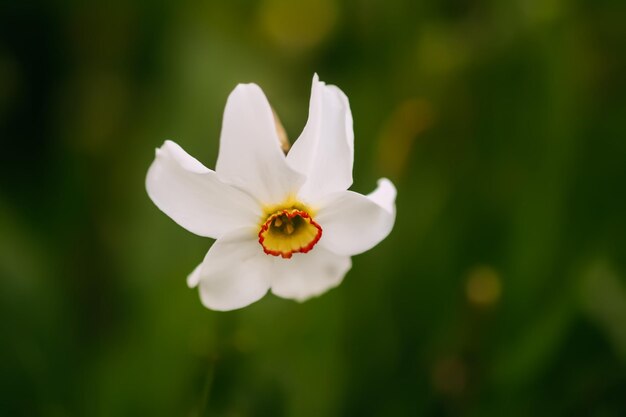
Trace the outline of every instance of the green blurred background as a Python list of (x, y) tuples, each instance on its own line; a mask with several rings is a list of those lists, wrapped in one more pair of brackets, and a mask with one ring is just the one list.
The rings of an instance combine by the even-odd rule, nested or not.
[[(0, 416), (496, 416), (626, 416), (626, 1), (597, 0), (293, 1), (282, 0), (210, 2), (126, 1), (0, 1)], [(243, 310), (223, 314), (203, 309), (196, 291), (187, 288), (184, 277), (201, 261), (211, 242), (186, 232), (160, 212), (145, 195), (144, 178), (157, 146), (172, 138), (209, 167), (215, 166), (222, 113), (227, 95), (239, 81), (262, 85), (293, 141), (306, 121), (312, 73), (342, 88), (351, 100), (356, 138), (355, 191), (370, 192), (379, 176), (391, 177), (398, 189), (396, 229), (379, 247), (353, 259), (354, 266), (340, 287), (303, 304), (270, 296)]]

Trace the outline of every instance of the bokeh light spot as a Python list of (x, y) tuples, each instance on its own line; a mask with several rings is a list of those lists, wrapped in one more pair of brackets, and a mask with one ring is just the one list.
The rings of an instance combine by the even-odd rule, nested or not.
[(497, 271), (493, 268), (489, 266), (479, 266), (472, 269), (467, 276), (466, 287), (466, 295), (469, 302), (474, 305), (481, 307), (487, 307), (496, 303), (499, 299), (501, 295), (501, 280)]
[(265, 0), (260, 8), (259, 19), (261, 27), (268, 37), (278, 46), (284, 49), (295, 51), (308, 49), (316, 46), (329, 36), (337, 21), (338, 13), (336, 3), (332, 0), (306, 1), (292, 2), (284, 0)]
[(431, 126), (435, 117), (431, 102), (423, 98), (411, 98), (403, 101), (395, 108), (389, 117), (379, 137), (378, 146), (378, 162), (382, 172), (386, 172), (393, 177), (399, 177), (404, 171), (407, 166), (412, 147), (417, 137)]

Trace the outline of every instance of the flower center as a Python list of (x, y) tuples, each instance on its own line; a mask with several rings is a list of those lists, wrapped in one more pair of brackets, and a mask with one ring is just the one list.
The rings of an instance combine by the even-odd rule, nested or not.
[(293, 253), (306, 253), (310, 251), (320, 239), (322, 234), (322, 228), (312, 219), (310, 214), (305, 209), (293, 208), (277, 210), (271, 213), (262, 225), (258, 234), (259, 238), (259, 242), (262, 246), (265, 253), (269, 255), (280, 256), (283, 258), (291, 258)]

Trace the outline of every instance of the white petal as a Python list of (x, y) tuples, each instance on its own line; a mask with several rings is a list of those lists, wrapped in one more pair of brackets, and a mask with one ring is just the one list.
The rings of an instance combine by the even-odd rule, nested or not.
[(273, 272), (271, 279), (271, 289), (274, 294), (280, 297), (302, 301), (321, 294), (339, 285), (347, 272), (351, 267), (351, 261), (349, 257), (335, 254), (318, 245), (312, 250), (306, 254), (298, 253), (293, 255), (291, 259), (274, 258)]
[(178, 224), (197, 235), (216, 238), (229, 230), (246, 225), (252, 225), (256, 223), (260, 214), (259, 204), (251, 197), (243, 192), (221, 181), (215, 172), (211, 171), (185, 152), (182, 148), (172, 141), (166, 141), (161, 148), (156, 150), (156, 158), (149, 169), (146, 179), (146, 188), (149, 196), (158, 207)]
[(341, 192), (329, 197), (315, 217), (316, 222), (320, 224), (323, 230), (323, 234), (318, 244), (338, 254), (352, 256), (369, 250), (385, 238), (390, 232), (395, 221), (395, 205), (396, 189), (388, 179), (380, 179), (376, 190), (367, 196), (350, 191)]
[(305, 200), (314, 201), (324, 194), (347, 190), (352, 183), (352, 173), (354, 153), (354, 138), (351, 112), (348, 100), (344, 93), (335, 86), (328, 86), (319, 81), (316, 73), (313, 80), (310, 102), (309, 117), (304, 130), (287, 155), (287, 160), (290, 166), (305, 175), (307, 179), (299, 194)]
[(216, 171), (223, 179), (247, 190), (265, 204), (281, 203), (290, 193), (297, 191), (304, 178), (288, 166), (281, 148), (272, 110), (262, 90), (255, 84), (239, 84), (230, 95), (226, 104), (220, 141), (220, 147)]
[(180, 146), (171, 141), (166, 141), (161, 148), (156, 150), (156, 157), (148, 171), (146, 179), (146, 188), (149, 196), (157, 206), (177, 223), (191, 232), (201, 236), (216, 238), (229, 230), (247, 225), (252, 225), (257, 222), (261, 211), (259, 204), (249, 195), (221, 181), (216, 173), (205, 167), (198, 161), (185, 152)]
[(191, 288), (195, 288), (198, 284), (200, 280), (201, 275), (200, 274), (202, 267), (202, 263), (201, 263), (188, 275), (187, 280), (187, 285)]
[(251, 228), (244, 228), (228, 233), (216, 241), (207, 254), (201, 266), (199, 274), (199, 288), (201, 300), (206, 307), (215, 310), (226, 311), (244, 307), (258, 300), (264, 296), (270, 287), (270, 271), (269, 264), (256, 238), (255, 230)]
[(377, 183), (377, 188), (371, 193), (366, 196), (380, 206), (390, 213), (395, 213), (395, 200), (397, 192), (395, 187), (391, 181), (385, 178), (380, 178)]

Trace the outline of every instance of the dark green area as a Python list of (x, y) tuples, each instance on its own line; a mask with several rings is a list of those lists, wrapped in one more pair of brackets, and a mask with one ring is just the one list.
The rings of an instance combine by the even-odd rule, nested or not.
[[(177, 2), (153, 1), (72, 2), (0, 1), (0, 412), (1, 416), (324, 416), (577, 416), (626, 416), (626, 2), (621, 0), (405, 1), (280, 1)], [(243, 310), (223, 314), (203, 309), (196, 290), (187, 289), (184, 278), (201, 260), (212, 242), (188, 233), (162, 214), (145, 195), (144, 178), (157, 146), (171, 138), (212, 169), (216, 159), (221, 119), (226, 97), (238, 82), (256, 82), (264, 89), (293, 141), (306, 121), (311, 77), (317, 71), (323, 81), (341, 86), (351, 100), (356, 136), (355, 191), (368, 193), (381, 175), (391, 178), (398, 188), (397, 225), (387, 241), (355, 259), (342, 286), (303, 304), (270, 296)]]

